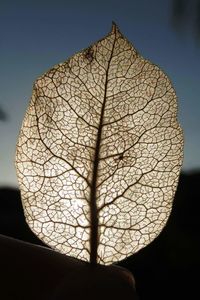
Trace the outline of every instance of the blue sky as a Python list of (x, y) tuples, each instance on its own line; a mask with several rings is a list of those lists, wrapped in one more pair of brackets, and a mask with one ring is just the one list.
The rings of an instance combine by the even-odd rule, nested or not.
[(174, 30), (171, 20), (171, 0), (119, 0), (110, 0), (92, 1), (88, 0), (54, 1), (41, 1), (5, 0), (0, 2), (0, 106), (8, 115), (8, 119), (4, 122), (0, 121), (0, 185), (17, 186), (14, 164), (15, 147), (22, 120), (32, 92), (32, 86), (35, 79), (54, 65), (65, 60), (74, 53), (79, 51), (107, 34), (111, 27), (112, 19), (117, 23), (121, 31), (134, 45), (141, 55), (158, 65), (167, 73), (173, 83), (179, 99), (179, 120), (184, 130), (185, 140), (185, 149), (183, 170), (188, 171), (200, 168), (200, 161), (199, 157), (200, 141), (199, 135), (200, 127), (200, 47), (195, 44), (192, 31), (192, 22), (188, 25), (183, 33), (179, 34)]

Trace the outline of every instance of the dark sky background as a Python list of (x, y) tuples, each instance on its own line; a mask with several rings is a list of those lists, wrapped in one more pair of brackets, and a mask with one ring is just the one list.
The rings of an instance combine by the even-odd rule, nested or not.
[[(176, 16), (180, 17), (173, 19), (173, 0), (103, 0), (99, 1), (83, 0), (74, 0), (68, 1), (60, 0), (54, 1), (2, 0), (0, 4), (0, 185), (17, 186), (14, 164), (15, 147), (22, 120), (32, 92), (32, 86), (35, 79), (57, 63), (65, 61), (68, 57), (103, 37), (110, 31), (112, 19), (117, 23), (121, 31), (134, 45), (141, 55), (158, 65), (168, 74), (176, 90), (179, 101), (179, 119), (185, 133), (185, 149), (183, 170), (188, 171), (200, 168), (200, 161), (199, 157), (200, 141), (199, 135), (200, 127), (200, 47), (195, 38), (197, 33), (194, 29), (198, 22), (197, 7), (199, 0), (185, 1), (178, 0), (179, 4), (189, 2), (188, 7), (176, 11)], [(181, 19), (181, 13), (185, 17)]]

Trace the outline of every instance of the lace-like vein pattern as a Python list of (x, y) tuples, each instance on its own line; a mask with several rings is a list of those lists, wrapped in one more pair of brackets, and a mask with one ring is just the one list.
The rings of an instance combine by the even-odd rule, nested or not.
[(30, 227), (39, 238), (56, 250), (83, 260), (97, 262), (101, 264), (109, 264), (123, 259), (136, 252), (149, 243), (160, 233), (169, 216), (182, 162), (183, 140), (182, 131), (177, 121), (177, 106), (175, 92), (168, 78), (159, 68), (140, 56), (135, 49), (123, 36), (114, 24), (112, 30), (106, 37), (84, 50), (76, 54), (67, 61), (54, 67), (35, 82), (32, 98), (24, 119), (18, 142), (16, 156), (16, 164), (18, 177), (26, 219)]

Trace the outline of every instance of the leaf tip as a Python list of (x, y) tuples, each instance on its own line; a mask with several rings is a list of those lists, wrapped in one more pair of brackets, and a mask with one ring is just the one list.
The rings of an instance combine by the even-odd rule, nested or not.
[(114, 21), (112, 21), (112, 24), (111, 33), (117, 34), (115, 33), (120, 31), (119, 30), (119, 29), (117, 25)]

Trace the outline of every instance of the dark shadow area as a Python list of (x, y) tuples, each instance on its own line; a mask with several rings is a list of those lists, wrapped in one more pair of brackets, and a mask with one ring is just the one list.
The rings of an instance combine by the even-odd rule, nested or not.
[(148, 246), (120, 264), (128, 269), (134, 274), (136, 282), (136, 287), (141, 300), (152, 299), (195, 299), (199, 293), (199, 280), (200, 258), (200, 236), (199, 232), (200, 226), (200, 196), (199, 188), (200, 180), (200, 172), (186, 174), (181, 174), (178, 187), (174, 201), (172, 212), (166, 226), (160, 235)]
[(0, 107), (0, 121), (7, 121), (8, 116), (7, 115)]
[(1, 187), (0, 190), (0, 234), (2, 234), (8, 236), (25, 241), (36, 244), (40, 245), (44, 245), (33, 233), (30, 229), (25, 220), (21, 200), (20, 193), (18, 189), (6, 187)]
[[(200, 267), (200, 236), (199, 232), (200, 224), (200, 201), (199, 196), (200, 172), (193, 172), (193, 173), (181, 175), (173, 206), (172, 212), (166, 226), (160, 235), (152, 243), (142, 250), (118, 265), (125, 267), (132, 272), (135, 278), (137, 291), (139, 295), (139, 300), (160, 299), (195, 299), (199, 289), (198, 275)], [(25, 221), (19, 193), (18, 189), (0, 188), (0, 233), (9, 236), (36, 244), (44, 245), (31, 231)]]
[(186, 30), (188, 26), (190, 26), (192, 30), (192, 34), (199, 43), (200, 41), (200, 0), (189, 0), (191, 1), (185, 0), (171, 0), (172, 9), (171, 18), (173, 27), (180, 33), (185, 31)]
[(116, 266), (106, 266), (98, 265), (93, 267), (88, 263), (82, 261), (57, 252), (45, 247), (38, 246), (15, 239), (0, 235), (0, 299), (5, 300), (78, 300), (82, 299), (93, 300), (109, 300), (111, 299), (120, 300), (124, 299), (129, 300), (138, 300), (136, 292), (134, 279), (131, 273), (126, 269)]

